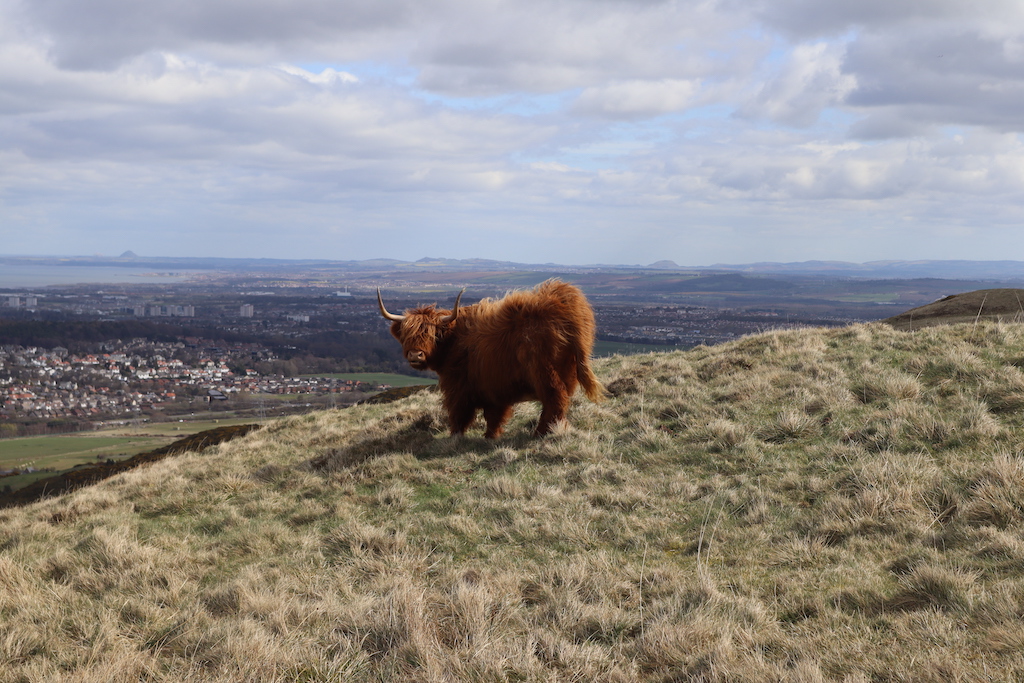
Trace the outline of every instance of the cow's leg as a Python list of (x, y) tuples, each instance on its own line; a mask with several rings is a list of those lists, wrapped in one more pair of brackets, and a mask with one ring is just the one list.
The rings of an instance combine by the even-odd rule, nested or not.
[(446, 406), (448, 412), (450, 431), (451, 435), (456, 435), (463, 434), (469, 426), (473, 423), (476, 413), (476, 407), (467, 401), (461, 401)]
[(546, 386), (540, 387), (539, 396), (542, 406), (542, 411), (534, 435), (539, 436), (549, 433), (555, 424), (565, 419), (570, 401), (570, 396), (564, 382), (554, 368), (550, 368), (545, 379)]
[(563, 366), (565, 370), (562, 378), (568, 400), (570, 403), (579, 385), (579, 381), (577, 375), (576, 364), (574, 358), (570, 358)]
[(513, 411), (513, 405), (507, 405), (493, 406), (484, 407), (483, 412), (487, 427), (485, 434), (485, 438), (494, 439), (501, 435), (505, 423), (509, 418)]

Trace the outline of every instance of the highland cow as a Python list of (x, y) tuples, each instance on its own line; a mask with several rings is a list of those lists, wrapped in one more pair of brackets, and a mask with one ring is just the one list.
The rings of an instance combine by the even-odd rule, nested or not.
[(579, 288), (557, 280), (549, 280), (528, 291), (515, 291), (498, 300), (485, 299), (476, 304), (460, 307), (461, 291), (452, 310), (437, 309), (434, 305), (409, 310), (403, 315), (390, 314), (385, 308), (378, 289), (379, 312), (391, 322), (391, 333), (402, 345), (404, 356), (414, 369), (436, 371), (452, 435), (462, 434), (474, 422), (477, 410), (482, 409), (486, 425), (485, 438), (498, 438), (516, 403), (537, 399), (543, 407), (534, 435), (545, 435), (564, 418), (577, 385), (582, 387), (589, 400), (600, 401), (604, 391), (589, 366), (596, 328), (592, 309)]

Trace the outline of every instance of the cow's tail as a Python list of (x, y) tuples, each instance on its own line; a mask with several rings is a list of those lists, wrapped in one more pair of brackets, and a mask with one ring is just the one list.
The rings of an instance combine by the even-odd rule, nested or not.
[(585, 394), (592, 402), (601, 402), (606, 396), (606, 390), (596, 377), (590, 367), (589, 358), (578, 356), (576, 366), (577, 379)]

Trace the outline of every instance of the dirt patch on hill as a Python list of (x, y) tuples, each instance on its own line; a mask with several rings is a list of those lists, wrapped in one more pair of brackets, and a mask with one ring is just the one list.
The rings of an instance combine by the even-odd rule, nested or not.
[(932, 303), (905, 312), (882, 321), (897, 329), (908, 330), (929, 326), (970, 322), (981, 320), (1001, 320), (1009, 322), (1024, 322), (1024, 289), (1003, 288), (980, 290), (949, 296)]
[(190, 451), (200, 451), (208, 447), (248, 434), (261, 426), (256, 423), (221, 427), (192, 434), (165, 446), (146, 452), (138, 454), (122, 461), (101, 463), (78, 468), (37, 481), (27, 486), (7, 494), (0, 495), (0, 508), (24, 505), (49, 497), (59, 495), (89, 485), (144, 464), (155, 462), (167, 457)]

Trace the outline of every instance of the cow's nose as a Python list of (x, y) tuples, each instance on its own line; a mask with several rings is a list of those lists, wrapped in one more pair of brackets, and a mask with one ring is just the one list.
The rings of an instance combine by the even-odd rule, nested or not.
[(421, 362), (425, 361), (425, 355), (423, 351), (417, 350), (410, 350), (407, 354), (407, 358), (409, 362)]

